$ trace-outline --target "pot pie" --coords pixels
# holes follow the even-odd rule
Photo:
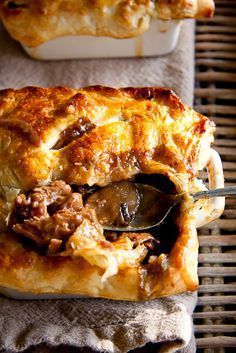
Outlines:
[[[16,90],[10,89],[0,91],[0,184],[1,190],[0,287],[24,293],[45,294],[72,294],[134,301],[150,299],[195,290],[198,284],[197,269],[198,245],[195,221],[195,204],[189,194],[204,188],[197,178],[198,171],[205,167],[209,158],[210,145],[213,140],[214,124],[204,116],[187,107],[169,88],[114,88],[95,86],[78,89],[62,87],[48,88],[28,87]],[[153,185],[167,194],[186,193],[184,201],[173,209],[160,227],[144,232],[118,232],[104,231],[102,223],[107,216],[113,224],[128,224],[137,210],[140,197],[135,188],[135,182]],[[95,209],[102,202],[109,202],[107,207]],[[150,203],[150,209],[156,206]]]
[[[157,19],[166,20],[188,18],[210,17],[213,13],[214,9],[214,0],[138,0],[66,0],[0,0],[0,16],[4,25],[12,37],[20,42],[27,47],[35,47],[54,38],[70,35],[82,35],[105,36],[116,38],[129,38],[137,36],[143,33],[149,29],[151,19]]]

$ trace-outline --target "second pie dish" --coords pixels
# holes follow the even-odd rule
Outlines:
[[[79,58],[123,57],[165,55],[173,50],[177,42],[182,19],[189,18],[202,18],[212,16],[214,11],[214,0],[155,0],[118,0],[114,1],[102,0],[49,0],[17,0],[13,1],[7,0],[0,0],[0,18],[10,35],[21,43],[26,52],[32,57],[41,60],[53,60]]]

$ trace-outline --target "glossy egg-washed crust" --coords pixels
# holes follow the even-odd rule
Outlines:
[[[37,0],[17,0],[13,1],[7,0],[0,0],[0,16],[6,28],[12,36],[26,46],[31,47],[37,46],[51,39],[67,35],[81,35],[110,36],[116,38],[127,38],[137,36],[149,29],[151,18],[157,18],[166,20],[173,19],[190,18],[209,17],[213,14],[214,8],[214,0],[159,0],[155,1],[149,0]]]
[[[72,89],[63,87],[49,88],[29,87],[17,90],[12,89],[0,91],[0,170],[2,235],[0,241],[0,286],[30,293],[77,294],[127,300],[141,300],[193,290],[197,287],[197,258],[198,246],[195,223],[193,200],[187,197],[182,204],[176,221],[179,229],[179,236],[168,257],[162,255],[152,265],[124,266],[115,275],[102,282],[103,269],[90,264],[80,257],[75,259],[43,256],[34,251],[26,251],[13,236],[5,235],[4,222],[13,200],[17,192],[31,190],[35,185],[46,184],[53,180],[63,180],[70,184],[84,184],[105,186],[111,182],[128,179],[139,173],[150,174],[163,174],[173,181],[178,192],[195,190],[197,172],[206,165],[209,157],[210,145],[213,139],[214,125],[205,117],[185,105],[181,101],[171,90],[164,88],[125,88],[117,89],[97,86],[80,89]],[[92,122],[93,129],[58,150],[54,147],[62,131],[80,119]]]

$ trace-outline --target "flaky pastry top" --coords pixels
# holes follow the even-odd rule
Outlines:
[[[104,186],[113,181],[128,179],[141,172],[148,174],[157,173],[166,175],[181,189],[187,189],[189,180],[194,176],[205,166],[209,156],[209,146],[213,140],[214,124],[205,117],[185,105],[181,101],[171,90],[164,88],[125,88],[117,89],[98,86],[76,89],[63,87],[47,88],[29,87],[17,90],[9,89],[0,92],[0,178],[1,193],[5,196],[15,189],[26,191],[37,185],[42,185],[54,180],[63,180],[70,184],[83,184]]]

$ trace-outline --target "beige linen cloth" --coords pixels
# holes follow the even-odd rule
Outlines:
[[[191,339],[192,331],[192,322],[191,315],[196,303],[196,294],[187,294],[141,303],[126,302],[87,298],[78,299],[26,301],[11,300],[0,296],[0,352],[17,352],[21,351],[34,352],[92,352],[123,353],[136,348],[135,352],[175,352],[180,349],[186,353],[195,353],[194,339]],[[26,56],[18,43],[14,42],[0,26],[0,89],[11,87],[15,88],[30,85],[50,86],[59,85],[66,85],[74,87],[96,84],[101,84],[119,86],[137,86],[152,85],[172,87],[185,103],[192,104],[193,88],[193,44],[194,22],[185,21],[182,28],[180,37],[177,47],[173,53],[159,58],[137,59],[121,59],[79,60],[55,62],[45,62],[35,61]]]

